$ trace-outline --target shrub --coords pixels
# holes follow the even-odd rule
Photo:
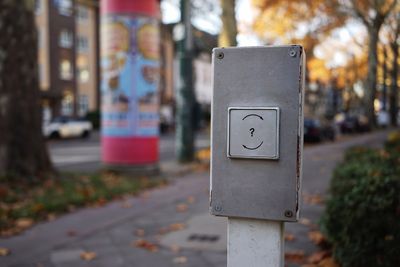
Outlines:
[[[321,228],[333,246],[333,253],[338,262],[344,267],[361,267],[378,266],[389,267],[400,266],[400,182],[399,159],[398,155],[390,150],[358,148],[351,148],[346,154],[343,163],[339,164],[334,172],[330,190],[331,196],[327,203],[326,210],[321,220]]]

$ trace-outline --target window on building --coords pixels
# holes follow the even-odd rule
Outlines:
[[[78,106],[78,110],[79,116],[85,116],[89,110],[89,99],[87,95],[80,95],[79,98]]]
[[[89,66],[88,61],[88,57],[84,55],[78,55],[76,62],[77,70],[77,74],[78,82],[83,83],[85,83],[89,81],[90,77]]]
[[[66,30],[62,30],[59,35],[59,43],[60,47],[67,48],[71,48],[73,45],[73,35],[71,31]]]
[[[83,67],[85,68],[78,68],[78,78],[80,83],[85,83],[89,81],[90,77],[90,73],[87,67]]]
[[[73,111],[74,101],[73,94],[69,91],[67,91],[64,95],[64,96],[61,103],[61,115],[68,116],[69,116],[73,115]]]
[[[88,9],[87,7],[80,5],[78,5],[76,11],[76,15],[78,22],[84,23],[88,21],[89,14]]]
[[[70,60],[66,59],[61,59],[60,64],[60,78],[64,80],[71,80],[73,77],[73,73],[72,64]]]
[[[35,12],[37,15],[41,13],[42,9],[42,3],[41,1],[43,0],[35,0],[34,3],[35,6],[34,7]]]
[[[59,14],[66,16],[71,16],[73,11],[72,6],[73,8],[73,5],[72,0],[56,0],[54,1],[56,5],[59,12]]]
[[[86,36],[78,36],[77,39],[77,48],[79,52],[87,52],[89,48],[89,44],[88,39]]]

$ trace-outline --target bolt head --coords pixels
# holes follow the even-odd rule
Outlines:
[[[297,53],[294,49],[290,49],[289,52],[289,56],[294,57],[295,57]]]
[[[224,57],[224,53],[222,52],[218,52],[217,55],[218,60],[219,59],[223,59]]]
[[[284,212],[284,216],[289,218],[293,217],[293,212],[289,210],[287,210]]]
[[[214,205],[214,210],[217,212],[221,212],[222,211],[222,207],[218,205],[216,205],[215,207]]]

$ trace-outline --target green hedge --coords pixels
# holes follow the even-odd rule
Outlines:
[[[333,247],[333,254],[337,261],[344,267],[367,267],[384,266],[391,267],[400,266],[400,133],[397,138],[390,138],[383,149],[370,149],[359,147],[348,150],[342,163],[338,165],[334,172],[330,190],[331,195],[327,202],[326,210],[321,220],[321,228]]]

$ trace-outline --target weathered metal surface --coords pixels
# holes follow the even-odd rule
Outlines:
[[[274,47],[219,48],[213,50],[213,67],[214,71],[213,86],[212,122],[211,191],[210,210],[212,214],[220,216],[240,217],[284,221],[294,221],[298,219],[301,176],[303,137],[303,118],[304,66],[305,62],[303,49],[299,46],[282,46]],[[238,125],[238,120],[244,118],[247,113],[269,117],[267,124],[259,128],[259,124],[246,123],[232,128],[232,123]],[[258,136],[259,140],[265,142],[261,145],[262,149],[254,155],[250,150],[243,153],[240,147],[244,145],[250,148],[257,147],[256,140],[244,136],[246,133],[255,135],[260,128],[263,136]],[[275,118],[269,113],[259,112],[264,108],[277,108],[279,116],[275,125]],[[239,114],[229,116],[229,108],[238,108],[249,109],[244,111],[239,109],[234,109]],[[229,138],[236,140],[234,144],[229,144]],[[228,123],[229,117],[231,121],[230,127]],[[251,110],[256,112],[245,113]]]

